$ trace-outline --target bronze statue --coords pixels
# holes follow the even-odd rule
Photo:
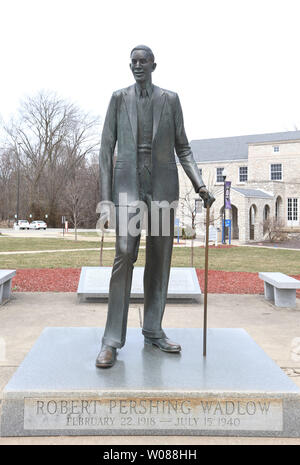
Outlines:
[[[120,232],[122,214],[129,221],[133,214],[129,207],[142,201],[148,207],[148,229],[154,219],[150,209],[155,205],[172,205],[178,201],[179,189],[175,152],[184,170],[190,179],[195,190],[204,201],[205,206],[213,203],[214,199],[206,189],[190,148],[185,132],[181,107],[178,95],[174,92],[160,88],[152,84],[152,73],[156,67],[153,53],[149,47],[140,44],[132,50],[130,67],[137,84],[113,93],[107,112],[102,135],[100,154],[101,201],[114,202],[116,215],[116,253],[110,282],[107,320],[101,350],[96,361],[96,366],[102,368],[112,367],[115,361],[117,350],[125,344],[128,311],[133,269],[138,253],[140,234],[132,235],[129,230]],[[174,233],[174,208],[170,207],[168,216],[168,234],[163,234],[161,215],[159,219],[158,231],[154,234],[148,233],[146,240],[146,259],[144,275],[144,315],[142,332],[146,344],[151,344],[166,352],[177,353],[181,350],[180,345],[169,340],[162,328],[162,322],[167,295]],[[110,221],[109,209],[104,206],[101,210],[100,221]],[[117,159],[113,167],[113,160],[117,142]],[[126,202],[120,202],[121,197],[125,194]]]

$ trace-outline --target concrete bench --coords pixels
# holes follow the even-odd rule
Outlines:
[[[6,302],[10,299],[11,293],[11,287],[12,279],[16,274],[16,270],[0,270],[0,305],[4,304]]]
[[[296,307],[296,289],[300,289],[300,281],[286,275],[282,273],[276,272],[260,272],[258,277],[264,281],[264,295],[266,300],[274,301],[275,306],[282,307]]]

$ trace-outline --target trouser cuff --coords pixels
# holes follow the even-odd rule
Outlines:
[[[143,328],[142,333],[145,337],[156,338],[162,338],[166,337],[166,335],[162,329],[160,330],[155,331],[151,331],[144,329]]]
[[[105,344],[115,348],[122,348],[124,346],[125,342],[126,341],[122,342],[116,341],[112,339],[105,337],[103,337],[102,340],[102,344]]]

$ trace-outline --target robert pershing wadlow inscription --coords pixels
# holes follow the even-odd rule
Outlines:
[[[179,398],[163,399],[154,397],[152,398],[139,398],[63,399],[48,398],[32,399],[25,399],[24,418],[24,429],[92,429],[103,430],[107,429],[118,430],[126,429],[137,430],[146,428],[151,430],[160,429],[181,430],[186,428],[190,430],[259,430],[282,431],[282,401],[276,399],[238,398],[219,399],[213,398]]]
[[[112,209],[115,217],[116,239],[116,253],[110,282],[107,320],[101,349],[96,361],[96,367],[107,368],[115,364],[117,349],[125,345],[129,300],[131,288],[133,267],[138,254],[142,223],[142,217],[147,219],[146,258],[144,276],[144,316],[142,333],[147,344],[151,344],[166,352],[177,353],[181,350],[180,345],[169,340],[162,328],[162,322],[167,294],[174,234],[174,212],[178,203],[179,189],[175,152],[185,172],[191,181],[195,190],[203,200],[205,207],[210,206],[215,199],[206,189],[190,148],[185,132],[181,107],[178,95],[174,92],[160,88],[152,84],[152,74],[156,67],[153,51],[148,46],[140,45],[131,50],[130,68],[137,83],[113,93],[108,109],[102,133],[100,156],[100,181],[101,185],[100,224],[112,224]],[[114,167],[114,155],[117,143],[117,156]]]

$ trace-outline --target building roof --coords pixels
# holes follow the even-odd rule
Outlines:
[[[192,140],[190,143],[196,162],[210,162],[230,160],[237,160],[248,159],[248,143],[279,142],[300,139],[300,131],[289,131],[287,132],[271,133],[220,138],[196,140]]]
[[[238,192],[239,193],[246,197],[251,198],[263,198],[272,199],[274,196],[263,191],[259,189],[253,189],[255,188],[250,189],[246,188],[242,188],[232,187],[231,189]]]

